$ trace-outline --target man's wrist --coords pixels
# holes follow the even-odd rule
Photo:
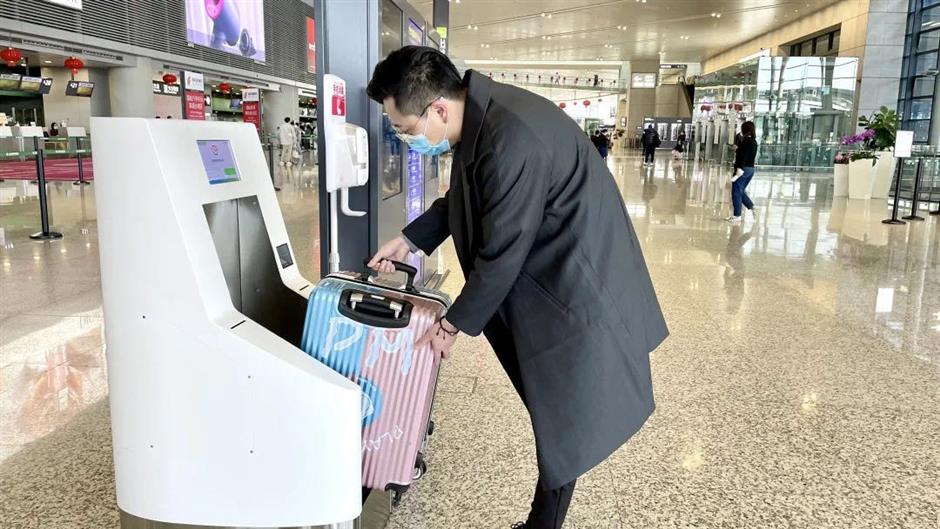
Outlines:
[[[446,318],[442,318],[439,323],[444,331],[453,336],[457,335],[461,331],[457,327],[450,323]]]

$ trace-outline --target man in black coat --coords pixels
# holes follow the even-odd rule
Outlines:
[[[399,136],[420,153],[435,154],[455,147],[450,190],[392,241],[383,246],[369,264],[376,270],[392,272],[390,260],[404,260],[411,251],[431,252],[451,236],[467,282],[444,318],[421,340],[445,357],[460,332],[473,336],[484,333],[532,418],[540,475],[527,523],[517,525],[526,529],[561,528],[577,479],[609,456],[639,430],[654,409],[649,355],[666,337],[668,333],[633,226],[613,178],[595,148],[573,120],[550,101],[523,89],[498,83],[471,69],[462,77],[445,55],[431,48],[407,46],[391,54],[377,65],[367,91],[372,99],[382,103]]]
[[[658,132],[652,123],[649,124],[642,137],[642,143],[644,151],[644,166],[652,166],[654,163],[656,149],[661,145],[661,140]]]

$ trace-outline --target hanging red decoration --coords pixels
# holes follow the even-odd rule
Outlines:
[[[162,78],[163,82],[169,85],[173,85],[177,82],[178,78],[177,76],[171,73],[167,73],[162,76]]]
[[[583,103],[585,107],[589,106],[591,104],[590,100],[584,100]]]
[[[227,94],[230,92],[232,88],[231,85],[225,82],[223,82],[218,85],[218,88],[222,93]]]
[[[565,102],[561,102],[560,104],[559,102],[559,107],[562,109],[566,108],[566,104]]]
[[[84,62],[80,59],[73,56],[71,56],[64,61],[64,66],[70,70],[71,70],[73,76],[77,74],[79,70],[85,66]]]
[[[8,67],[14,67],[22,58],[22,54],[19,50],[12,47],[8,47],[0,52],[0,58],[5,62]]]

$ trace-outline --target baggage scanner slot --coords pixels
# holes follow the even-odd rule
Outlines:
[[[300,346],[306,311],[307,299],[283,284],[279,270],[283,263],[283,255],[276,255],[272,247],[257,196],[247,196],[203,205],[205,214],[234,307],[242,314],[295,346]]]

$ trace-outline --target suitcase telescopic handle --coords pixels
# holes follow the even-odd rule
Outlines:
[[[415,282],[417,274],[417,269],[410,265],[401,262],[389,260],[395,268],[396,272],[400,272],[406,274],[405,290],[412,292],[418,292],[415,286]],[[362,274],[361,279],[366,279],[372,275],[374,271],[370,269],[368,265],[371,260],[367,259],[363,261],[365,272]]]

